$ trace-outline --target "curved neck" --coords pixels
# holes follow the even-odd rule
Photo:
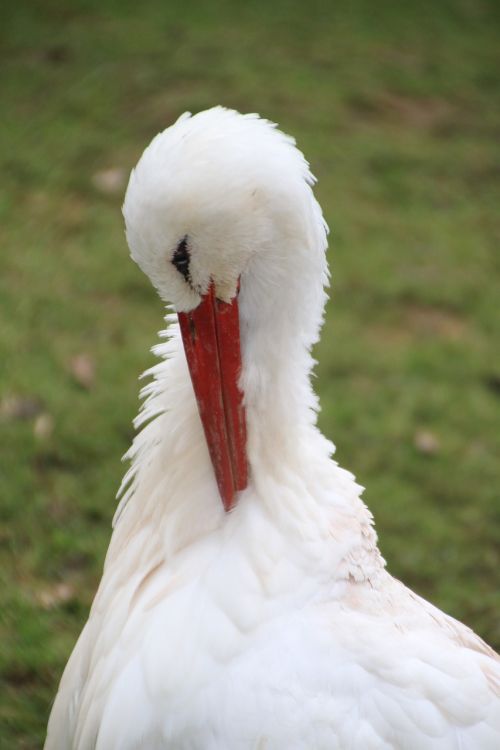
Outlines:
[[[244,396],[251,433],[253,423],[262,438],[268,434],[271,447],[277,439],[276,447],[286,440],[295,440],[294,431],[314,426],[319,403],[309,381],[314,363],[310,349],[318,341],[326,298],[325,286],[328,280],[324,249],[319,242],[306,244],[303,237],[295,246],[281,249],[273,245],[255,256],[241,277],[241,289],[239,299],[240,327],[242,354],[242,371],[240,383]],[[282,261],[284,257],[291,258],[287,264]]]
[[[328,571],[344,570],[342,560],[349,550],[367,549],[378,560],[375,535],[371,527],[371,517],[359,498],[361,489],[350,474],[342,470],[329,458],[333,447],[315,427],[316,401],[309,382],[312,360],[303,341],[284,337],[279,346],[272,346],[277,329],[287,326],[286,320],[275,319],[260,335],[243,337],[243,366],[242,379],[247,405],[250,482],[234,513],[225,513],[218,493],[177,324],[169,326],[166,342],[156,345],[155,352],[163,358],[150,372],[155,378],[142,392],[148,397],[134,426],[142,427],[126,457],[133,462],[124,480],[124,493],[116,515],[115,529],[107,558],[107,567],[123,553],[137,567],[151,559],[168,559],[213,534],[221,541],[237,527],[241,530],[249,519],[261,518],[296,548],[305,551]],[[137,546],[137,559],[131,555],[132,539]],[[333,529],[337,540],[344,539],[341,544],[331,544]],[[262,534],[250,532],[251,539],[260,539]],[[244,303],[241,326],[246,327]]]

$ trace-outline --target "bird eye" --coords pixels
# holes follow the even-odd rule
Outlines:
[[[187,234],[178,244],[176,249],[172,258],[172,262],[178,272],[181,273],[185,280],[189,282],[189,273],[190,255],[188,245],[188,238]]]

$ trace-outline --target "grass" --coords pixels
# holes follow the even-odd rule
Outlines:
[[[0,316],[0,579],[0,745],[35,749],[42,745],[48,712],[63,666],[87,615],[108,543],[116,489],[123,471],[119,460],[132,436],[131,420],[137,409],[137,375],[153,361],[148,351],[161,324],[162,308],[147,281],[127,258],[120,211],[123,189],[102,191],[94,176],[107,168],[130,170],[150,138],[186,109],[194,111],[219,103],[246,111],[259,111],[295,135],[320,180],[317,193],[332,229],[333,296],[317,356],[322,428],[338,445],[338,458],[368,489],[364,496],[375,515],[381,546],[393,573],[499,647],[498,594],[500,560],[499,441],[498,286],[499,188],[498,5],[482,0],[408,3],[359,1],[334,3],[250,0],[244,3],[146,0],[140,4],[126,0],[34,0],[2,5],[0,158],[2,162]],[[81,355],[95,373],[79,374],[74,358]]]

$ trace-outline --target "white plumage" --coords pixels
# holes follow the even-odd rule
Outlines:
[[[177,312],[196,307],[212,279],[220,299],[233,299],[240,278],[239,308],[243,365],[240,380],[246,407],[250,480],[230,514],[223,509],[194,396],[175,314],[155,351],[161,358],[142,394],[147,397],[135,425],[142,428],[126,456],[131,460],[101,581],[90,616],[66,668],[49,722],[46,750],[132,750],[136,748],[183,750],[494,750],[500,749],[500,662],[498,656],[469,629],[424,601],[387,573],[377,547],[371,515],[360,499],[361,487],[330,458],[334,448],[315,427],[317,403],[310,385],[311,347],[319,335],[327,280],[325,224],[310,187],[314,179],[293,141],[257,117],[216,108],[181,120],[154,139],[131,176],[123,211],[132,255]],[[181,237],[189,237],[191,267],[189,283],[169,261]]]

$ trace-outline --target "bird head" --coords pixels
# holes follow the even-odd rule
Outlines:
[[[248,474],[246,454],[246,420],[240,383],[241,365],[239,290],[252,291],[255,317],[265,308],[269,316],[278,289],[288,283],[289,298],[294,299],[293,281],[308,273],[311,260],[293,248],[312,245],[307,235],[317,231],[318,211],[310,189],[312,180],[306,160],[291,139],[266,120],[217,107],[191,117],[188,113],[151,141],[132,173],[123,206],[127,238],[133,259],[149,277],[163,299],[171,303],[178,314],[185,351],[210,454],[224,505],[228,510],[233,506],[237,492],[246,486]]]

